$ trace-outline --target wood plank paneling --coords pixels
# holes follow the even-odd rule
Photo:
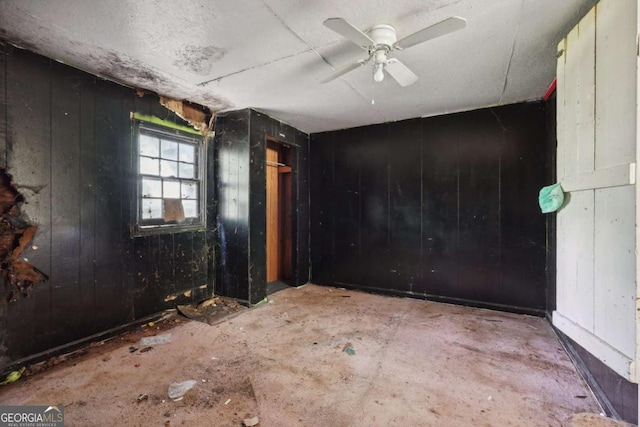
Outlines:
[[[333,249],[333,268],[341,274],[338,281],[350,284],[356,284],[361,282],[362,268],[362,226],[363,212],[360,183],[361,175],[361,160],[362,154],[360,146],[348,141],[355,141],[359,138],[357,129],[339,134],[336,141],[333,162],[335,166],[335,173],[331,181],[333,185],[326,190],[325,204],[333,204],[340,207],[340,213],[334,217],[333,221],[335,229],[332,245]],[[383,176],[385,171],[379,171]]]
[[[218,227],[218,243],[216,254],[217,265],[216,269],[217,287],[223,295],[237,297],[253,304],[261,301],[266,297],[267,267],[267,252],[266,145],[268,137],[274,138],[297,153],[291,157],[298,163],[291,165],[295,174],[298,168],[307,169],[307,165],[301,162],[300,153],[308,153],[308,136],[291,127],[255,110],[242,110],[217,116],[215,125],[216,135],[214,143],[216,192]],[[292,255],[292,267],[297,273],[292,284],[299,285],[305,283],[308,276],[308,261],[299,263],[301,255],[309,245],[309,233],[298,233],[299,227],[291,227],[297,253]],[[297,225],[303,224],[301,215],[308,211],[308,188],[296,176],[291,186],[298,190],[292,192],[292,206],[298,206],[293,223]],[[306,161],[307,155],[302,155],[302,162]]]
[[[546,307],[545,222],[537,206],[537,192],[545,183],[546,154],[538,142],[545,139],[546,117],[544,103],[529,103],[464,113],[316,134],[311,137],[311,237],[312,281],[323,284],[343,285],[405,295],[416,295],[541,314]]]
[[[637,33],[637,13],[632,12],[637,6],[633,0],[623,0],[625,7],[610,1],[599,2],[597,6],[597,16],[595,68],[595,169],[602,169],[613,166],[635,162],[636,156],[636,145],[624,141],[634,141],[636,137],[636,87],[637,83],[636,66],[637,53],[636,38],[630,35]]]
[[[594,309],[594,333],[630,358],[635,358],[635,304],[633,297],[636,291],[635,274],[635,266],[636,255],[632,249],[635,245],[635,187],[626,186],[595,190],[594,235],[594,258],[593,297],[596,302]]]
[[[420,232],[421,238],[421,257],[420,262],[421,286],[416,290],[424,294],[450,296],[458,289],[458,274],[459,260],[458,253],[459,241],[458,224],[459,220],[458,185],[459,165],[457,137],[455,133],[456,124],[453,118],[443,116],[421,121],[422,135],[419,146],[422,153],[421,183],[422,187],[422,219]]]
[[[389,154],[391,150],[388,131],[388,125],[378,125],[367,128],[358,128],[358,137],[353,141],[358,147],[361,159],[360,170],[360,204],[361,214],[360,233],[361,273],[360,277],[361,283],[367,283],[374,288],[387,289],[394,287],[392,267],[393,263],[389,257],[390,249],[390,212],[389,199],[390,195],[389,186]],[[339,165],[336,156],[335,172],[337,177],[339,171]]]
[[[334,284],[334,253],[335,223],[334,204],[332,200],[334,183],[334,149],[337,133],[331,133],[315,134],[310,137],[310,160],[309,164],[310,172],[310,257],[311,279],[314,283],[323,284]]]
[[[566,185],[565,205],[557,214],[557,309],[553,314],[553,324],[623,377],[628,378],[636,359],[636,312],[635,308],[637,263],[636,257],[635,170],[637,139],[635,121],[637,112],[636,97],[637,75],[637,2],[624,0],[619,2],[600,2],[583,18],[562,43],[566,53],[559,60],[558,72],[562,88],[558,93],[558,156],[559,180]]]
[[[216,291],[223,295],[235,298],[248,299],[249,239],[248,233],[249,219],[247,212],[248,206],[242,207],[243,202],[248,204],[249,192],[249,170],[244,168],[249,160],[249,111],[240,111],[216,118],[215,153],[215,162],[216,180],[215,184],[217,205],[217,231],[218,235],[216,251],[217,279]]]
[[[80,249],[79,238],[81,206],[80,156],[81,148],[80,132],[81,128],[80,91],[78,85],[81,76],[57,68],[52,70],[53,78],[58,82],[51,87],[51,195],[52,199],[51,214],[51,239],[56,255],[56,262],[51,265],[51,277],[56,279],[52,284],[52,327],[56,330],[70,330],[75,335],[80,335],[85,327],[68,313],[75,311],[77,303],[80,299]],[[90,321],[85,306],[78,310],[78,315],[83,316],[85,321]]]
[[[95,128],[97,168],[95,172],[96,197],[95,202],[96,226],[95,232],[96,256],[96,268],[94,312],[92,323],[97,330],[106,330],[111,325],[125,323],[127,309],[120,303],[124,297],[121,278],[121,260],[123,243],[121,237],[121,203],[127,202],[122,199],[121,188],[123,177],[119,153],[119,143],[129,143],[120,124],[121,104],[121,94],[107,87],[100,87],[96,94],[96,119]]]
[[[266,162],[266,152],[267,136],[273,136],[276,127],[275,120],[254,110],[248,111],[249,121],[245,126],[249,126],[249,136],[251,143],[250,149],[248,153],[250,162],[249,191],[250,196],[249,205],[250,246],[250,269],[247,273],[249,295],[252,302],[260,302],[266,295],[266,226],[266,175],[267,171]]]
[[[22,255],[51,278],[48,282],[35,285],[32,297],[18,300],[7,307],[7,315],[0,324],[0,339],[7,347],[6,353],[0,354],[2,363],[43,351],[146,316],[175,305],[175,301],[165,301],[166,295],[184,292],[209,282],[210,246],[205,232],[153,235],[133,238],[130,231],[134,224],[135,155],[131,132],[130,111],[164,117],[182,124],[181,119],[164,109],[154,96],[137,97],[131,89],[100,80],[87,74],[28,52],[3,45],[0,66],[4,84],[0,88],[2,115],[0,138],[0,159],[4,163],[5,146],[8,171],[26,200],[21,209],[39,229],[30,247]],[[192,298],[205,298],[206,293],[192,292]]]
[[[553,168],[548,158],[555,150],[555,137],[541,149],[541,142],[548,138],[546,128],[538,125],[545,122],[549,125],[544,104],[523,104],[519,107],[496,112],[504,127],[500,149],[500,292],[510,294],[510,303],[521,306],[535,301],[537,305],[545,306],[545,300],[539,289],[539,283],[549,283],[546,272],[555,262],[555,257],[547,259],[547,253],[553,250],[555,239],[546,239],[546,233],[552,229],[546,226],[546,220],[551,219],[551,215],[534,214],[539,210],[537,197],[531,197],[538,194],[541,182],[547,183],[554,182],[549,173]],[[509,291],[515,288],[519,289],[518,293],[512,295]],[[540,265],[547,265],[546,269],[541,269]],[[544,228],[545,234],[539,233]]]
[[[414,231],[421,229],[422,213],[422,145],[419,143],[419,152],[413,152],[412,148],[416,146],[422,138],[421,120],[410,120],[410,121],[391,124],[388,131],[389,139],[389,228],[389,257],[392,261],[389,266],[392,279],[398,289],[409,292],[420,291],[421,273],[420,263],[422,234]]]
[[[297,200],[295,228],[291,231],[296,238],[294,244],[294,248],[297,258],[293,267],[295,278],[295,285],[301,285],[307,283],[310,277],[309,271],[310,261],[310,244],[309,235],[310,213],[309,205],[310,201],[310,192],[309,165],[310,161],[309,148],[309,136],[299,131],[296,133],[295,142],[298,147],[294,150],[293,165],[293,184],[294,189],[293,202]]]
[[[500,283],[501,228],[500,214],[501,202],[499,145],[503,136],[502,130],[489,109],[468,113],[467,117],[474,126],[460,126],[457,131],[459,164],[458,190],[459,220],[458,230],[459,236],[458,256],[459,260],[458,297],[473,300],[487,300],[505,304],[510,302],[511,298],[506,298],[506,294],[502,293]]]
[[[557,301],[557,310],[562,313],[572,313],[571,318],[589,331],[594,331],[594,286],[593,282],[594,248],[593,230],[594,226],[594,191],[581,191],[570,194],[570,200],[557,215],[558,229]],[[578,239],[572,236],[581,236]]]
[[[79,299],[75,309],[79,319],[84,319],[83,324],[91,324],[95,299],[96,240],[96,173],[98,162],[95,146],[95,91],[85,87],[80,93],[80,116],[79,123],[80,139],[79,180],[80,184],[79,197],[80,204],[79,209],[79,219],[80,223],[78,232],[79,236]],[[85,85],[92,86],[95,81],[88,81]]]

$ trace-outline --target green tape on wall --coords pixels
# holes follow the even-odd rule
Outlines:
[[[141,114],[133,111],[132,115],[133,119],[145,122],[156,124],[165,127],[174,129],[196,135],[202,136],[201,132],[187,126],[182,125],[166,120],[161,119],[155,116]]]

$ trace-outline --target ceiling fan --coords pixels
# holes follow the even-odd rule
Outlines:
[[[368,52],[368,58],[362,59],[342,67],[320,81],[322,83],[327,83],[368,63],[373,59],[373,77],[375,82],[382,82],[386,72],[402,86],[408,86],[416,82],[419,77],[398,59],[389,57],[390,53],[397,50],[403,50],[413,46],[464,28],[466,24],[466,19],[459,17],[451,17],[414,33],[399,40],[396,39],[396,30],[393,26],[386,24],[373,25],[368,31],[363,32],[342,18],[330,18],[324,21],[325,26],[346,38]]]

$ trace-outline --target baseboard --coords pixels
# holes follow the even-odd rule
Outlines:
[[[136,320],[132,322],[109,329],[77,340],[57,346],[52,348],[20,359],[14,360],[5,365],[0,368],[0,376],[4,377],[8,373],[21,367],[30,365],[41,362],[55,356],[71,353],[85,347],[91,343],[102,341],[112,338],[127,331],[132,330],[143,324],[160,319],[164,312],[159,312]]]
[[[638,385],[630,382],[618,374],[558,329],[552,326],[561,343],[569,356],[598,401],[605,414],[612,418],[625,421],[634,424],[638,424]]]
[[[545,317],[546,313],[544,309],[539,309],[486,302],[459,298],[448,297],[423,293],[419,293],[395,290],[351,284],[342,282],[334,282],[333,284],[313,283],[324,286],[341,287],[352,290],[359,290],[372,293],[402,297],[407,297],[432,301],[493,310],[518,314],[524,314],[539,317]]]

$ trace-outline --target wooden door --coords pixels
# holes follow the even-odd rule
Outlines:
[[[280,261],[279,257],[280,251],[279,214],[279,188],[278,165],[279,161],[278,150],[272,147],[267,147],[266,154],[267,165],[266,166],[266,194],[267,198],[266,209],[267,215],[266,226],[267,256],[267,268],[266,279],[268,283],[278,279]]]

